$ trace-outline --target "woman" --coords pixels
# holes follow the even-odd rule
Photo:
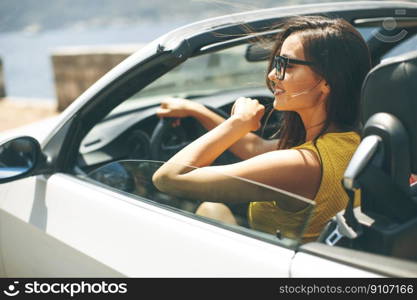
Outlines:
[[[157,112],[160,117],[179,117],[194,116],[210,131],[180,151],[156,172],[153,179],[157,187],[163,191],[185,195],[196,193],[202,196],[206,191],[228,188],[224,176],[214,174],[224,174],[246,178],[303,196],[316,202],[314,212],[303,236],[304,241],[314,240],[329,220],[339,211],[345,208],[348,199],[341,184],[343,173],[359,142],[359,105],[361,84],[370,67],[369,51],[365,42],[353,26],[341,19],[330,19],[318,16],[291,18],[277,37],[268,68],[267,84],[274,95],[274,108],[283,112],[283,120],[279,133],[279,140],[267,141],[250,132],[260,128],[260,121],[264,113],[264,108],[256,99],[238,98],[233,107],[230,118],[225,120],[197,103],[180,99],[163,102]],[[274,234],[279,230],[285,236],[295,236],[291,222],[304,217],[305,207],[284,205],[271,201],[253,202],[251,192],[242,191],[241,202],[249,202],[248,217],[249,224],[252,228]],[[205,202],[197,209],[197,214],[236,224],[236,219],[228,206],[222,203]],[[223,166],[208,166],[228,148],[244,161]],[[196,169],[182,167],[185,165],[200,167]]]

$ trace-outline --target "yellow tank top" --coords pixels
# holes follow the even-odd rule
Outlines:
[[[300,238],[300,226],[306,224],[306,220],[309,220],[302,236],[302,242],[315,241],[329,220],[338,212],[346,208],[348,197],[343,188],[341,182],[345,170],[353,154],[360,142],[360,138],[358,134],[354,132],[343,132],[341,133],[327,133],[318,139],[315,147],[312,141],[307,142],[291,149],[307,149],[313,151],[321,159],[322,169],[322,176],[319,189],[314,199],[315,204],[313,208],[309,207],[296,213],[286,211],[278,207],[276,202],[251,202],[249,206],[248,217],[250,226],[254,229],[269,233],[274,234],[279,230],[283,236],[291,238]],[[355,195],[355,206],[360,205],[360,195]]]

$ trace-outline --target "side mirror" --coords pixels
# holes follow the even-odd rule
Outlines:
[[[41,151],[39,142],[34,138],[27,136],[19,137],[5,142],[0,145],[0,183],[6,183],[29,175],[36,167],[41,156]]]

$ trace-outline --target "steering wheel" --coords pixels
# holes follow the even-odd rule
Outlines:
[[[185,129],[181,126],[173,128],[171,124],[175,118],[163,118],[159,120],[159,121],[152,134],[150,141],[150,156],[152,160],[165,161],[169,159],[170,157],[190,143],[190,141],[187,141],[187,135]],[[228,114],[221,110],[208,105],[205,105],[207,108],[225,118],[229,118]]]

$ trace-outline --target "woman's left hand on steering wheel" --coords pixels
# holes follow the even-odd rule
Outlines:
[[[197,103],[186,99],[180,98],[170,98],[162,101],[160,106],[155,113],[160,117],[183,118],[191,116],[193,112],[195,105],[200,105]]]
[[[213,107],[189,100],[181,98],[170,98],[162,101],[160,107],[157,108],[156,113],[160,119],[151,136],[150,145],[151,159],[165,161],[175,153],[185,147],[190,142],[187,138],[187,134],[184,128],[180,126],[180,118],[192,117],[194,112],[200,108],[199,106],[206,107],[224,118],[228,118],[227,114],[221,110]],[[176,140],[177,144],[164,145],[164,137],[168,136],[177,136]],[[204,131],[204,127],[200,126],[202,131]],[[172,133],[174,129],[175,134]]]

